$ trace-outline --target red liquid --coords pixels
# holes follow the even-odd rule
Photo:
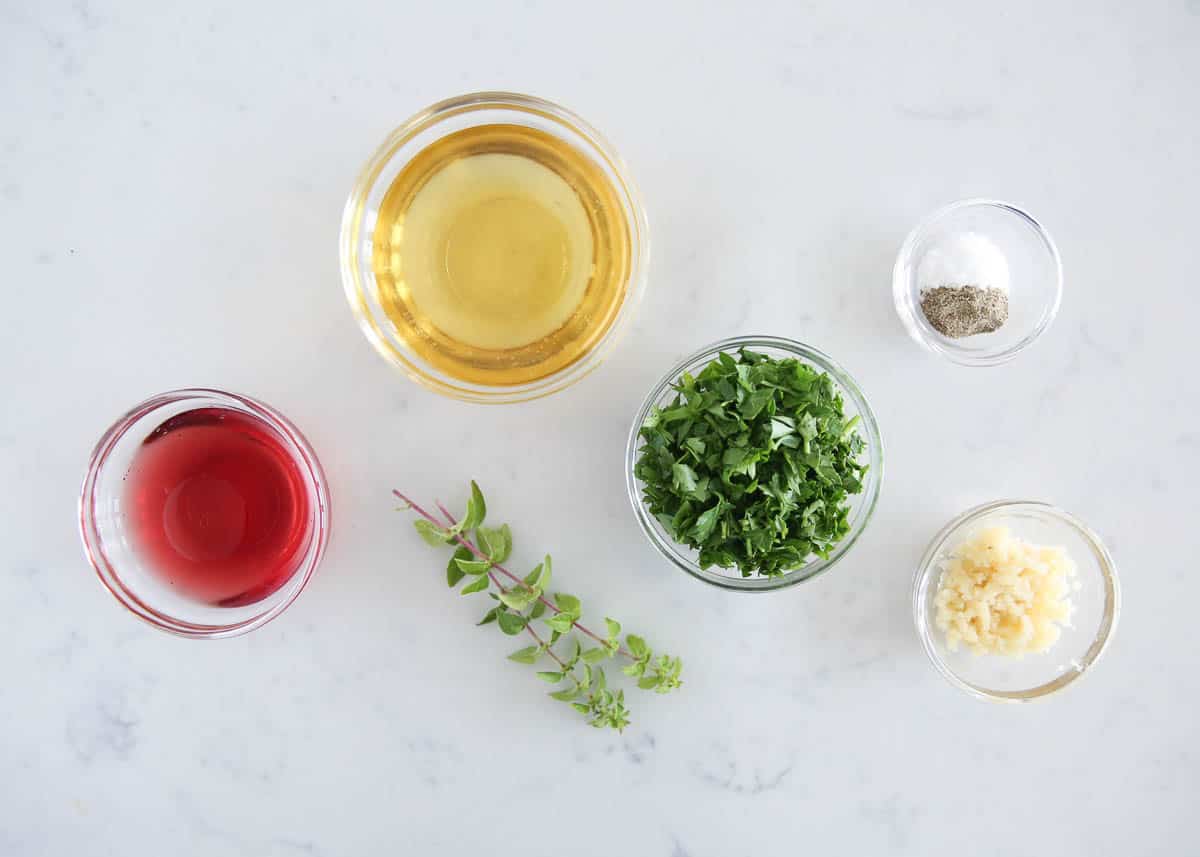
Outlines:
[[[276,432],[255,416],[225,408],[203,408],[179,414],[155,429],[143,442],[126,476],[125,502],[135,544],[151,568],[184,597],[221,606],[240,606],[256,602],[276,591],[295,573],[310,539],[308,494],[301,471]]]

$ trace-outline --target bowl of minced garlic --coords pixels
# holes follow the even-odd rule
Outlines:
[[[953,549],[944,562],[934,598],[936,628],[943,633],[951,652],[964,645],[975,655],[1001,655],[1015,657],[1048,651],[1060,638],[1062,627],[1069,625],[1073,607],[1070,595],[1073,587],[1079,587],[1076,565],[1063,547],[1036,545],[1017,538],[1007,526],[993,526],[980,530]]]
[[[1111,637],[1119,612],[1119,592],[1115,567],[1100,538],[1078,519],[1048,504],[1026,501],[1001,501],[972,509],[955,519],[934,538],[914,581],[914,615],[927,652],[939,671],[955,685],[981,698],[1021,702],[1044,696],[1072,682],[1097,661]]]

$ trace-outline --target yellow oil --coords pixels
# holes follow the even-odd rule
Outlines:
[[[517,125],[498,124],[465,129],[444,137],[416,155],[391,184],[382,201],[374,230],[372,263],[382,308],[405,341],[430,364],[454,378],[484,385],[513,385],[535,381],[568,366],[589,351],[612,325],[624,297],[630,270],[630,238],[619,198],[601,167],[569,144],[540,130]]]

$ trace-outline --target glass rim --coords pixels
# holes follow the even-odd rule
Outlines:
[[[1116,630],[1121,613],[1121,591],[1115,562],[1100,536],[1078,517],[1052,503],[1032,500],[1000,499],[975,506],[954,517],[935,534],[917,566],[912,585],[912,604],[914,623],[926,654],[938,673],[952,685],[978,699],[1001,703],[1026,703],[1046,698],[1053,693],[1076,683],[1099,661],[1107,649]],[[939,654],[934,639],[935,629],[927,614],[926,593],[933,582],[938,560],[947,542],[964,528],[996,512],[1022,510],[1053,519],[1074,529],[1088,545],[1100,568],[1106,589],[1105,610],[1095,636],[1080,661],[1078,669],[1062,673],[1050,681],[1028,689],[1015,691],[999,691],[969,682],[960,677]]]
[[[251,397],[214,388],[191,387],[173,390],[151,396],[129,409],[110,425],[93,448],[81,486],[77,506],[78,529],[86,557],[104,588],[127,610],[149,625],[177,636],[195,639],[220,639],[248,633],[273,620],[291,605],[306,586],[323,556],[330,535],[330,506],[327,482],[319,461],[304,435],[281,413],[269,405]],[[304,471],[306,484],[315,494],[313,535],[299,566],[280,590],[285,595],[262,612],[228,624],[204,624],[178,618],[152,606],[126,585],[115,562],[108,556],[97,522],[98,480],[115,446],[139,420],[163,407],[193,400],[199,403],[231,404],[244,408],[279,433],[288,445],[294,458]]]
[[[945,205],[922,218],[907,235],[893,265],[893,300],[897,313],[910,337],[925,349],[958,365],[973,367],[997,366],[1009,362],[1039,339],[1055,320],[1061,306],[1063,287],[1063,272],[1061,256],[1053,238],[1043,224],[1025,209],[1015,204],[998,199],[980,197],[962,199]],[[919,239],[940,219],[959,210],[972,207],[989,207],[1002,209],[1025,221],[1035,232],[1052,261],[1055,270],[1054,293],[1038,322],[1025,337],[1008,347],[994,352],[973,353],[952,347],[931,334],[927,324],[922,321],[911,295],[912,290],[904,272],[911,265],[913,252]]]
[[[884,475],[884,447],[877,420],[868,400],[853,377],[833,358],[816,348],[788,338],[760,335],[732,337],[704,346],[678,362],[654,385],[637,412],[627,438],[625,477],[628,497],[641,529],[658,552],[678,568],[700,581],[729,591],[746,592],[767,592],[779,590],[816,578],[830,569],[846,555],[866,529],[877,506]],[[682,556],[681,547],[663,536],[644,504],[635,472],[639,449],[640,431],[651,409],[667,394],[683,372],[702,362],[712,361],[718,353],[744,347],[774,348],[789,353],[827,373],[849,397],[860,414],[870,467],[860,503],[861,519],[837,545],[828,558],[814,556],[801,567],[776,576],[736,577],[713,572]]]
[[[645,289],[650,250],[648,219],[637,187],[617,151],[599,131],[573,112],[553,102],[530,95],[503,91],[480,91],[444,99],[412,115],[391,132],[360,170],[344,207],[339,238],[339,261],[343,289],[360,329],[377,353],[419,385],[450,398],[485,404],[509,404],[538,399],[570,387],[599,367],[607,358],[627,330]],[[542,378],[516,385],[490,385],[468,382],[435,372],[409,348],[395,345],[386,333],[387,319],[377,319],[371,310],[368,298],[374,285],[361,271],[360,248],[368,228],[363,225],[365,205],[381,174],[405,144],[444,121],[470,112],[489,109],[508,110],[518,114],[531,114],[553,122],[584,141],[592,149],[582,154],[596,159],[607,170],[622,208],[631,243],[630,269],[623,298],[611,325],[590,349],[569,364]]]

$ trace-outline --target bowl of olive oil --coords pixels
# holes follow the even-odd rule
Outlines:
[[[570,386],[598,366],[617,341],[641,295],[648,255],[647,223],[637,192],[617,155],[596,130],[564,108],[530,96],[487,91],[443,101],[412,117],[389,136],[360,173],[344,212],[340,242],[342,278],[347,297],[366,336],[380,354],[425,387],[456,398],[482,402],[515,402],[541,397]]]

